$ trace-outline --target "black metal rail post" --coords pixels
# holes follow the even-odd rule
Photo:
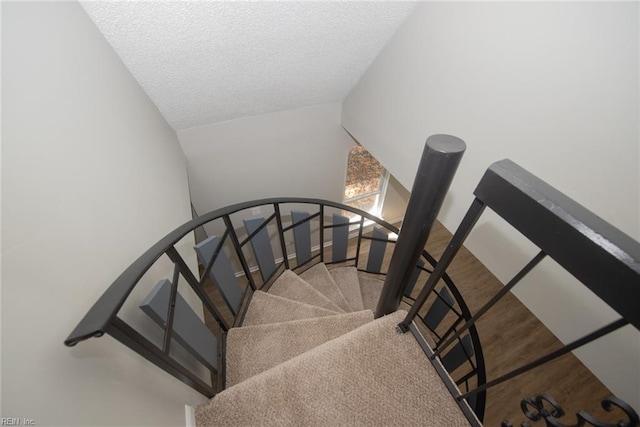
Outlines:
[[[432,135],[427,139],[411,193],[402,227],[399,234],[376,311],[375,316],[377,318],[396,311],[399,305],[405,289],[413,274],[419,258],[423,250],[434,222],[439,212],[449,187],[466,148],[466,144],[459,138],[448,135]]]
[[[273,204],[277,224],[278,232],[280,243],[283,259],[284,264],[286,269],[290,269],[287,250],[285,241],[284,236],[284,232],[282,220],[282,216],[280,210],[278,202]],[[296,263],[298,260],[296,257]]]

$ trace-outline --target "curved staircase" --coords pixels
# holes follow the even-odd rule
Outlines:
[[[211,400],[195,409],[198,426],[296,425],[317,426],[363,425],[480,426],[484,415],[487,390],[546,364],[628,324],[640,330],[637,294],[640,281],[640,244],[508,159],[492,164],[480,180],[467,213],[437,262],[424,247],[464,148],[463,142],[443,134],[428,138],[401,230],[362,210],[325,200],[288,197],[244,202],[207,213],[176,228],[142,254],[108,287],[64,342],[68,346],[107,334]],[[517,367],[488,379],[476,322],[547,256],[552,259],[620,315],[619,319],[531,361],[514,353]],[[480,307],[472,312],[446,271],[486,207],[493,211],[540,249],[539,253]],[[543,390],[520,400],[520,408],[527,419],[557,426],[565,411]],[[584,411],[577,412],[577,426],[640,426],[640,416],[625,402],[613,397],[601,401],[606,412],[615,409],[627,418],[617,424],[602,423]],[[184,238],[205,226],[214,232],[195,246],[200,265],[199,278],[179,250]],[[187,290],[207,315],[202,320],[185,299]],[[161,277],[139,306],[136,298]],[[156,324],[142,322],[137,306]],[[137,307],[125,306],[129,296]]]
[[[412,335],[399,333],[395,327],[407,316],[404,309],[375,320],[373,314],[382,289],[383,281],[357,273],[356,267],[341,267],[328,270],[324,263],[318,263],[299,275],[286,269],[266,292],[256,291],[253,295],[241,327],[230,328],[227,335],[226,366],[226,388],[209,402],[196,408],[197,426],[264,425],[290,426],[389,425],[454,426],[470,425],[464,415]]]

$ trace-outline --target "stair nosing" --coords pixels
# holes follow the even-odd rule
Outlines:
[[[373,315],[373,311],[369,309],[365,309],[356,311],[344,313],[337,313],[333,315],[292,320],[274,323],[260,324],[234,327],[229,329],[229,331],[240,329],[244,330],[249,329],[256,329],[272,327],[275,325],[292,324],[290,323],[304,322],[323,319],[330,319],[338,317],[360,314],[364,312],[371,312]],[[290,300],[296,302],[298,301]]]
[[[338,313],[347,313],[314,287],[309,283],[302,278],[292,270],[288,269],[283,272],[270,287],[268,293],[275,296],[280,296],[284,298],[310,305],[316,307],[329,310]],[[299,280],[309,287],[311,292],[313,292],[327,303],[330,305],[334,306],[337,310],[319,306],[285,297],[277,294],[271,293],[275,286],[277,286],[278,282],[285,274],[293,274],[297,280]]]
[[[319,262],[303,272],[298,275],[305,281],[307,280],[302,276],[306,273],[316,268],[323,269],[323,272],[326,272],[327,277],[333,285],[338,294],[342,299],[341,304],[343,304],[347,307],[346,312],[360,311],[354,309],[349,302],[342,292],[339,286],[324,263],[325,262]],[[339,307],[344,309],[344,307],[340,307],[339,303],[332,300]],[[316,288],[311,282],[307,282],[309,283]],[[321,293],[322,293],[319,289],[315,288]],[[331,300],[326,294],[325,296]]]

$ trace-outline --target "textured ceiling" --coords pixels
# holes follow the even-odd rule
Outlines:
[[[177,130],[251,115],[343,100],[392,35],[414,8],[415,3],[398,2],[114,2],[82,2],[87,12],[170,124]]]

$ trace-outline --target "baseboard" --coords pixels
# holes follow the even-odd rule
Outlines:
[[[403,221],[404,217],[405,216],[401,216],[399,217],[391,220],[385,221],[392,225],[397,223],[401,223]]]
[[[186,427],[196,427],[195,412],[195,408],[192,407],[188,405],[185,405],[185,423]]]

